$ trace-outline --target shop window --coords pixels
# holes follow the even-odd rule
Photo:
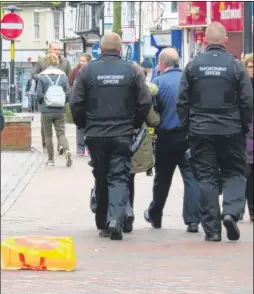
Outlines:
[[[40,38],[40,14],[39,12],[35,12],[34,10],[34,38],[37,40],[41,39]]]
[[[177,1],[172,1],[171,4],[171,13],[177,13]]]
[[[53,14],[54,19],[53,23],[54,25],[54,38],[55,40],[59,40],[60,36],[60,11],[54,11],[54,16]]]
[[[92,29],[92,20],[94,16],[92,18],[92,9],[90,5],[87,5],[83,3],[79,5],[78,5],[77,9],[76,20],[76,24],[75,31],[78,32],[88,31],[88,30]]]
[[[129,19],[128,24],[130,27],[134,27],[135,25],[135,2],[129,2],[127,3],[128,5],[128,13],[129,17],[128,17]]]

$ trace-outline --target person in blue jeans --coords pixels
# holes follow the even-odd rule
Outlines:
[[[180,126],[176,109],[179,88],[182,72],[179,68],[179,57],[177,51],[172,48],[166,48],[161,51],[159,58],[159,65],[160,74],[152,82],[158,86],[159,91],[154,100],[155,107],[160,116],[160,123],[156,130],[157,138],[155,144],[155,173],[153,189],[153,199],[150,204],[148,209],[144,213],[145,220],[151,224],[154,228],[161,228],[162,222],[163,211],[172,182],[174,173],[177,166],[179,167],[183,179],[184,187],[184,195],[183,216],[184,222],[187,226],[187,232],[198,232],[199,219],[198,204],[199,189],[196,181],[192,173],[186,154],[188,147],[187,131]]]

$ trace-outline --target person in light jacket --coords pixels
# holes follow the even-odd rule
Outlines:
[[[46,161],[46,165],[51,166],[55,166],[54,157],[53,138],[52,126],[54,125],[57,138],[59,143],[59,147],[62,149],[66,156],[66,166],[68,167],[72,165],[71,153],[69,149],[69,145],[65,133],[65,115],[66,107],[50,107],[46,105],[45,100],[45,96],[50,86],[54,83],[58,81],[58,85],[61,86],[66,96],[66,102],[67,102],[70,90],[69,85],[68,78],[64,72],[57,68],[59,61],[57,55],[51,53],[46,56],[45,61],[48,65],[47,69],[41,72],[38,78],[37,91],[36,91],[38,103],[40,104],[40,108],[42,115],[43,128],[45,133],[45,138],[48,155],[48,160]]]
[[[69,60],[61,55],[61,52],[60,43],[56,41],[54,41],[49,44],[48,53],[52,53],[57,55],[58,59],[58,63],[57,68],[58,68],[65,73],[67,77],[68,77],[71,71],[71,66]],[[42,59],[38,60],[32,70],[31,75],[32,73],[32,78],[36,80],[37,82],[40,73],[46,69],[48,65],[47,66],[46,57]],[[44,130],[43,128],[43,124],[41,121],[41,130],[42,144],[44,150],[46,147]],[[63,151],[58,144],[57,148],[60,155],[63,154]]]

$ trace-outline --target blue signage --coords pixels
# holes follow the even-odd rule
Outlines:
[[[132,47],[129,45],[127,45],[126,56],[126,60],[131,60],[132,58],[133,52],[132,51]]]
[[[93,45],[92,48],[92,54],[93,58],[97,58],[96,59],[100,57],[101,53],[100,45],[101,44],[97,43]]]
[[[124,49],[123,52],[123,56],[122,58],[127,60],[129,61],[133,61],[137,62],[138,58],[138,50],[139,46],[138,42],[136,42],[134,43],[124,44],[123,49]]]

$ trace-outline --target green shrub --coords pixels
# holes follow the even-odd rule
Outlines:
[[[12,111],[7,109],[3,109],[3,113],[5,117],[15,116],[17,114]]]
[[[73,124],[74,122],[73,121],[72,114],[71,113],[69,104],[67,102],[66,107],[66,123],[68,123]]]

